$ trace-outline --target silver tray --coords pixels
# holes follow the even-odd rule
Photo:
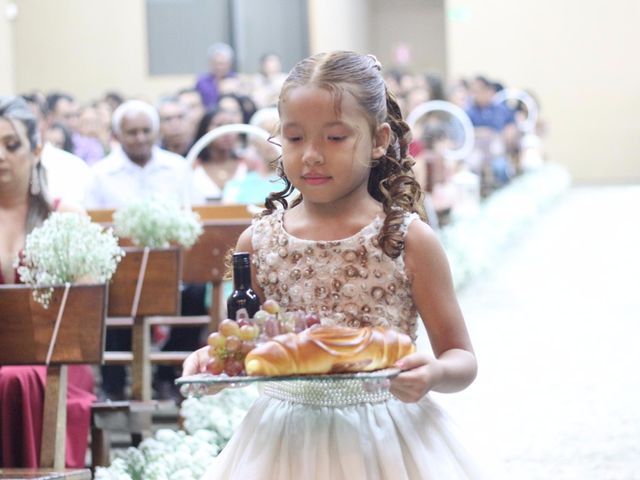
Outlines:
[[[239,387],[258,382],[301,381],[320,381],[324,382],[331,381],[360,380],[369,384],[369,388],[375,388],[377,384],[382,388],[388,386],[388,380],[400,374],[401,370],[397,368],[387,368],[370,372],[357,372],[326,374],[316,374],[281,376],[241,376],[215,375],[204,373],[181,377],[176,379],[175,384],[180,387],[181,393],[185,396],[198,396],[217,393],[220,389],[215,387]]]

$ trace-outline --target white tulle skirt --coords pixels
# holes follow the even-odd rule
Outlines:
[[[454,432],[454,427],[441,409],[427,396],[417,403],[409,404],[397,400],[385,390],[372,393],[365,392],[359,382],[338,388],[333,384],[305,382],[270,383],[250,410],[236,433],[207,471],[203,479],[300,480],[382,480],[473,479],[484,478]]]

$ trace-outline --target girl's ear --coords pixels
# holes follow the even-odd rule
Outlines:
[[[372,159],[378,159],[385,155],[389,146],[391,138],[391,129],[389,124],[385,122],[378,126],[375,132],[374,137],[374,146],[372,152]]]

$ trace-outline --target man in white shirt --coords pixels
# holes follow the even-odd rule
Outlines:
[[[155,145],[159,130],[159,115],[152,106],[139,100],[130,100],[119,106],[114,112],[112,119],[112,125],[114,133],[121,146],[117,148],[109,155],[92,166],[93,176],[85,204],[88,209],[97,208],[119,208],[145,198],[158,197],[173,199],[182,205],[188,203],[190,177],[186,160],[181,156],[162,149]],[[102,396],[115,400],[123,398],[126,374],[123,366],[102,366]],[[107,333],[106,346],[108,350],[127,350],[131,349],[130,332],[126,330],[109,330]]]
[[[160,197],[172,199],[181,204],[189,204],[189,187],[190,179],[188,167],[183,157],[155,146],[159,130],[159,120],[157,112],[150,104],[137,100],[130,100],[119,106],[113,114],[112,121],[113,131],[121,146],[92,167],[93,175],[85,206],[89,209],[96,208],[118,208],[148,197]]]

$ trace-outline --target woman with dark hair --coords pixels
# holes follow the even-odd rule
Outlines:
[[[200,153],[194,166],[193,181],[194,187],[201,196],[212,201],[219,201],[222,197],[222,192],[226,183],[231,179],[246,171],[246,165],[239,159],[238,150],[242,148],[243,144],[240,134],[230,133],[212,140]],[[219,109],[214,109],[205,114],[199,124],[196,134],[196,142],[210,131],[224,125],[238,123],[235,113]]]
[[[0,96],[0,283],[20,283],[13,263],[24,247],[27,235],[54,211],[73,211],[81,213],[80,209],[48,197],[45,171],[40,160],[41,145],[36,117],[24,100],[18,97]],[[46,366],[2,366],[0,370],[0,468],[38,468],[42,430]],[[91,405],[95,399],[93,374],[89,366],[77,365],[68,368],[66,463],[67,467],[83,467],[87,445]]]
[[[227,94],[221,95],[216,105],[216,110],[228,112],[233,115],[234,123],[241,123],[248,124],[252,116],[257,110],[256,104],[250,96],[233,93],[225,93]]]
[[[74,154],[74,145],[71,132],[66,126],[59,122],[56,122],[50,126],[46,133],[46,141],[50,142],[55,147],[70,153]]]

